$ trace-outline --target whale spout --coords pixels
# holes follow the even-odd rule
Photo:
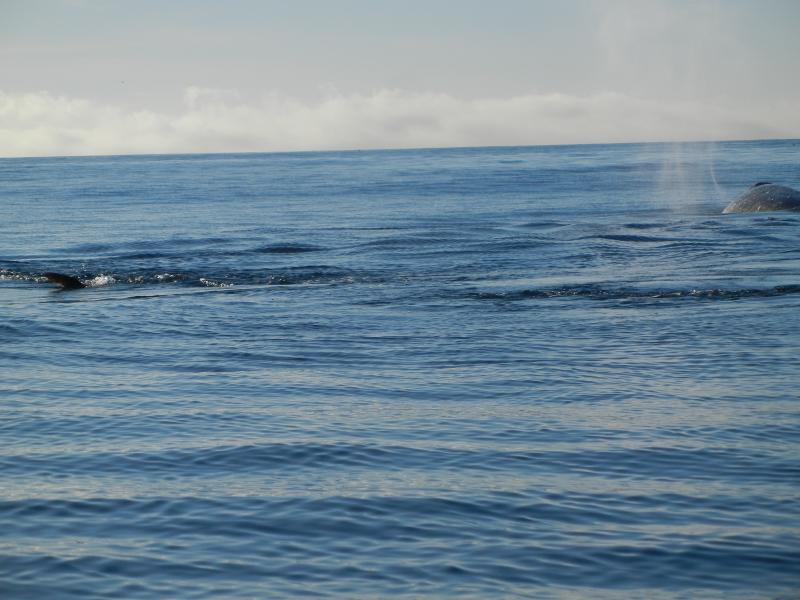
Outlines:
[[[72,276],[51,272],[46,272],[42,274],[48,281],[61,285],[63,289],[67,290],[78,289],[86,287],[80,280]]]
[[[800,192],[789,187],[763,182],[758,182],[725,207],[723,214],[745,212],[781,211],[800,211]]]

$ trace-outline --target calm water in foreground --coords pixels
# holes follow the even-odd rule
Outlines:
[[[631,145],[243,155],[0,159],[0,598],[19,598],[564,598],[791,598],[800,590],[800,213],[719,215],[727,201],[758,180],[800,187],[800,141],[678,145]],[[61,293],[41,278],[45,270],[79,275],[90,287]]]

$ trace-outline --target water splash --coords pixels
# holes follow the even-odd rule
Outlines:
[[[711,143],[708,147],[709,159],[709,171],[716,195],[718,200],[722,203],[726,202],[727,199],[717,179],[714,164],[714,154],[715,144]]]
[[[111,285],[117,282],[117,280],[113,275],[100,274],[84,282],[85,287],[102,287],[106,286]]]

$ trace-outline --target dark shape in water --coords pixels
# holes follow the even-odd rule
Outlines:
[[[733,201],[723,210],[723,214],[742,212],[785,211],[800,211],[800,192],[791,188],[766,182],[759,182],[750,187],[747,191]]]
[[[72,276],[51,272],[46,272],[42,275],[49,281],[61,285],[64,290],[80,289],[86,287],[80,280]]]

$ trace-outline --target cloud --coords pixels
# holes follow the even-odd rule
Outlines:
[[[238,91],[233,89],[227,89],[213,88],[194,86],[190,86],[184,90],[184,102],[189,109],[194,109],[202,104],[217,103],[215,104],[234,103],[240,101],[240,95]]]
[[[525,95],[503,98],[461,99],[448,94],[384,90],[365,95],[332,93],[318,101],[301,101],[279,94],[270,94],[257,101],[246,101],[235,91],[193,87],[185,90],[183,109],[174,113],[131,109],[44,92],[17,94],[0,92],[0,156],[17,156],[320,150],[334,149],[553,144],[640,141],[677,141],[800,137],[800,115],[792,102],[774,103],[757,111],[694,102],[655,101],[612,92],[581,96],[559,94]]]

